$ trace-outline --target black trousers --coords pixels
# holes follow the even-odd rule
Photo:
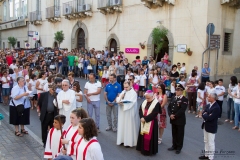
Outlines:
[[[222,107],[223,101],[216,100],[216,101],[220,107],[220,111],[219,118],[221,118],[222,114]]]
[[[210,81],[209,77],[202,77],[201,82],[202,82],[206,83],[209,79]]]
[[[178,125],[172,124],[172,143],[173,143],[172,147],[177,150],[181,150],[183,146],[184,134],[184,129],[185,125]]]
[[[46,113],[44,121],[41,123],[42,135],[42,141],[44,145],[45,146],[47,138],[48,132],[48,127],[49,125],[51,129],[53,127],[54,117],[54,112],[51,113]]]
[[[68,75],[68,66],[63,66],[62,69],[62,74],[66,76]]]

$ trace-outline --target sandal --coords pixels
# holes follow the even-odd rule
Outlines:
[[[28,131],[24,130],[26,129],[21,129],[21,133],[26,134],[28,134]]]
[[[15,136],[17,136],[22,137],[23,135],[18,131],[17,133],[15,130]]]
[[[240,129],[236,126],[235,126],[231,129],[235,130],[236,129]]]
[[[162,143],[162,139],[160,138],[158,138],[158,144],[161,144]]]

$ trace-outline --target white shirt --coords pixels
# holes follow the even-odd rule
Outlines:
[[[240,104],[240,94],[240,90],[238,86],[237,85],[234,89],[234,92],[237,93],[237,97],[239,97],[239,98],[235,98],[234,102],[238,104]]]
[[[180,74],[181,72],[182,74],[186,72],[186,68],[184,67],[183,66],[180,70]]]
[[[36,80],[33,81],[32,78],[29,82],[30,85],[31,83],[31,88],[32,94],[37,94],[36,85]]]
[[[215,88],[208,88],[207,91],[208,94],[215,93],[216,93]]]
[[[40,82],[38,83],[40,83],[38,88],[44,89],[43,88],[44,86],[47,82],[46,78],[45,80],[41,79],[36,80]],[[37,93],[42,93],[44,91],[40,90],[37,90]]]
[[[104,70],[102,76],[102,78],[108,79],[109,77],[109,71],[108,70]]]
[[[8,75],[7,79],[3,76],[1,79],[2,82],[7,82],[7,80],[10,81],[10,77]],[[10,88],[10,87],[9,83],[4,83],[6,84],[2,84],[2,88]]]
[[[140,76],[138,75],[136,75],[134,81],[134,83],[139,84],[140,78]]]
[[[74,96],[76,97],[76,106],[77,108],[82,107],[82,102],[77,101],[78,100],[81,98],[78,96]],[[82,96],[82,91],[78,92],[79,93],[75,92],[77,94],[81,94]]]
[[[144,83],[147,78],[145,74],[139,76],[140,79],[139,86],[145,86],[145,83]]]
[[[97,81],[94,83],[86,82],[85,87],[84,88],[88,90],[87,93],[92,93],[97,92],[98,89],[101,88],[101,83],[98,81]],[[87,97],[92,101],[99,101],[100,99],[100,93],[98,95],[94,95]]]
[[[171,89],[171,93],[175,93],[175,85],[174,87],[172,82],[171,84],[171,88],[169,89]]]
[[[204,98],[204,90],[202,90],[198,89],[197,92],[198,93],[200,93],[200,97],[203,98]],[[197,96],[197,102],[202,102],[202,99],[199,98],[199,96]]]
[[[9,67],[10,68],[13,70],[15,69],[13,68],[17,68],[17,65],[12,63]]]
[[[217,95],[223,93],[225,93],[225,87],[223,86],[219,86],[219,85],[215,87],[215,90]],[[222,96],[218,96],[218,99],[219,101],[223,101],[223,94]]]
[[[50,86],[48,85],[52,83],[45,83],[43,87],[43,91],[46,92],[50,91],[49,90],[48,86]]]
[[[177,83],[180,83],[185,89],[186,85],[186,82],[184,81],[180,81]]]

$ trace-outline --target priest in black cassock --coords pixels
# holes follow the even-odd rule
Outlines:
[[[145,155],[153,155],[157,153],[158,151],[158,126],[157,115],[162,112],[161,109],[161,107],[157,99],[154,98],[153,93],[151,90],[148,90],[145,94],[145,96],[146,100],[142,103],[139,109],[139,113],[141,124],[140,123],[140,128],[136,150],[141,151],[142,154]]]

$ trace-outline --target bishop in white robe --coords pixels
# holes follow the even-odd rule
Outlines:
[[[139,128],[140,123],[138,111],[137,100],[137,95],[133,88],[132,89],[128,83],[124,83],[124,88],[127,90],[122,91],[122,92],[116,100],[118,103],[122,101],[128,101],[128,103],[120,103],[118,106],[118,121],[117,140],[117,145],[121,145],[123,143],[124,146],[127,146],[132,147],[137,145],[137,141]]]
[[[59,114],[65,115],[66,117],[66,121],[63,127],[64,130],[67,130],[68,126],[70,126],[70,115],[73,110],[76,109],[76,104],[75,91],[69,89],[69,81],[67,80],[63,80],[62,82],[62,86],[63,90],[58,93],[57,98],[57,106],[59,110]]]

